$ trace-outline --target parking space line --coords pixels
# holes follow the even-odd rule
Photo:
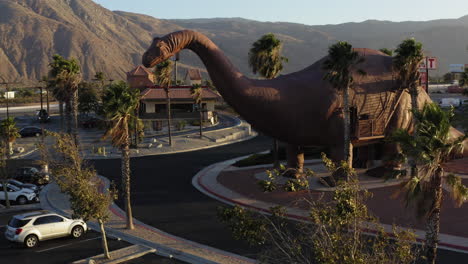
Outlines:
[[[36,253],[40,253],[56,249],[60,248],[65,247],[76,244],[89,241],[97,239],[100,239],[101,237],[102,236],[97,236],[99,237],[96,237],[88,239],[75,242],[63,245],[57,246],[55,247],[42,250],[36,251]]]

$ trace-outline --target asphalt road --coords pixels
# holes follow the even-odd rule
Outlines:
[[[260,136],[251,140],[235,144],[205,150],[168,155],[149,156],[131,159],[132,179],[132,200],[134,217],[171,234],[245,256],[255,258],[260,249],[250,247],[243,242],[234,240],[229,231],[217,218],[216,213],[217,207],[226,205],[208,197],[196,190],[191,183],[192,177],[200,170],[214,163],[268,149],[272,143],[270,138]],[[117,186],[120,186],[120,160],[95,160],[94,164],[99,173],[116,182]],[[438,263],[468,263],[468,254],[440,250]],[[118,204],[123,208],[122,203],[119,199]]]
[[[191,179],[201,169],[211,164],[233,158],[268,149],[272,139],[260,136],[252,140],[225,146],[198,151],[167,155],[150,156],[131,159],[132,179],[132,200],[134,216],[146,223],[169,233],[204,244],[250,257],[255,257],[256,249],[249,248],[245,243],[233,240],[229,231],[218,220],[216,214],[217,207],[225,205],[201,193],[191,185]],[[95,160],[94,164],[99,173],[116,182],[117,186],[120,186],[120,159],[115,160]],[[122,203],[118,200],[119,205],[123,208]]]
[[[69,237],[45,241],[40,242],[38,247],[31,249],[24,248],[21,244],[12,243],[4,238],[5,226],[13,215],[28,212],[26,211],[19,211],[14,213],[0,213],[0,257],[1,263],[18,263],[25,264],[32,263],[36,264],[41,263],[47,264],[58,263],[69,263],[78,260],[97,255],[102,253],[101,246],[100,234],[93,231],[88,231],[85,236],[79,239],[73,239]],[[149,254],[140,258],[124,262],[128,264],[144,263],[157,264],[182,264],[183,262],[158,256],[154,254]],[[109,249],[114,250],[130,246],[130,244],[124,241],[119,241],[108,237]]]

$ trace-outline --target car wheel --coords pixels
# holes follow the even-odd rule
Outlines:
[[[27,198],[23,196],[19,196],[17,199],[18,204],[23,205],[27,203],[28,202]]]
[[[35,133],[35,136],[38,137],[40,136],[40,133]]]
[[[38,242],[38,237],[35,235],[29,235],[25,238],[24,243],[25,247],[30,248],[36,247],[37,246],[39,241]]]
[[[78,225],[78,226],[73,227],[72,231],[71,232],[72,237],[74,238],[78,238],[82,236],[84,232],[84,231],[83,227]]]

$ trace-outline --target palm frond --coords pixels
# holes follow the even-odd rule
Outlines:
[[[462,181],[460,177],[453,174],[450,174],[446,177],[445,182],[450,189],[450,194],[456,203],[456,206],[459,207],[468,199],[468,189],[463,183],[462,185]]]
[[[112,84],[107,88],[103,97],[103,109],[111,124],[105,133],[103,138],[111,137],[112,143],[115,146],[121,148],[123,145],[128,144],[129,130],[129,120],[134,115],[139,103],[139,93],[137,89],[132,90],[125,82],[121,81]]]

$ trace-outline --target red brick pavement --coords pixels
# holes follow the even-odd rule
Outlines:
[[[271,193],[263,193],[260,189],[254,176],[257,173],[266,169],[251,169],[253,170],[233,171],[224,171],[220,173],[217,179],[219,183],[243,196],[262,201],[287,206],[296,207],[304,209],[307,205],[304,199],[316,200],[323,196],[326,199],[330,199],[331,192],[311,192],[305,191],[292,193],[284,191],[280,188]],[[392,186],[373,189],[369,190],[373,193],[373,197],[367,201],[370,211],[379,218],[382,223],[390,225],[394,223],[401,226],[425,230],[423,221],[419,220],[415,217],[415,212],[414,208],[407,208],[401,199],[395,199],[391,198],[399,186]],[[464,204],[461,208],[456,208],[452,200],[445,192],[441,217],[441,233],[463,237],[468,237],[468,204]],[[446,167],[452,170],[468,169],[467,163],[462,162],[453,162]],[[466,185],[468,180],[463,180]]]
[[[453,160],[444,164],[444,167],[447,172],[451,172],[455,173],[464,174],[468,175],[468,158],[463,158],[465,159],[461,159]]]

